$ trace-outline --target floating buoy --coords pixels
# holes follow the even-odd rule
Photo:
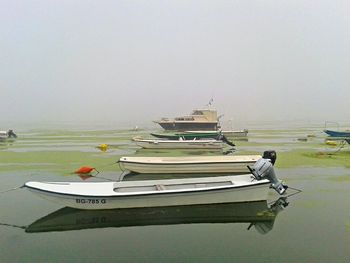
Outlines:
[[[93,168],[88,166],[84,166],[75,171],[76,174],[88,174],[92,172],[95,168]]]
[[[337,144],[337,142],[336,141],[328,140],[327,139],[326,144],[332,146],[336,146]]]
[[[106,144],[101,144],[98,148],[102,151],[107,151],[108,145]]]

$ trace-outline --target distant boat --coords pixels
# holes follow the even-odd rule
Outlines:
[[[151,135],[157,138],[172,140],[178,140],[182,139],[185,140],[206,139],[214,139],[222,141],[227,144],[231,146],[235,146],[235,145],[232,141],[228,140],[226,136],[224,135],[219,131],[186,131],[182,133],[164,134],[159,134],[151,133]]]
[[[176,130],[180,131],[195,130],[207,130],[214,131],[218,130],[219,126],[219,119],[217,115],[217,110],[208,108],[206,109],[196,109],[189,115],[172,118],[163,118],[158,121],[153,121],[160,125],[163,129],[168,130]]]
[[[172,133],[151,133],[152,136],[158,138],[172,140],[184,139],[184,140],[203,139],[216,139],[220,136],[220,132],[215,131],[212,131],[208,132],[192,132]]]
[[[11,130],[7,131],[0,131],[0,141],[4,141],[9,139],[13,139],[17,138],[17,135],[12,131],[14,130]]]
[[[286,197],[282,197],[269,206],[266,201],[236,203],[210,204],[192,205],[182,205],[163,207],[139,208],[114,209],[110,210],[83,210],[66,207],[58,210],[37,220],[25,228],[25,232],[29,233],[67,231],[87,229],[131,227],[140,226],[169,225],[185,224],[244,223],[250,224],[248,231],[253,225],[259,233],[264,234],[272,230],[277,215],[281,211],[288,205]]]
[[[178,140],[156,139],[147,139],[133,138],[133,141],[139,146],[146,149],[223,149],[224,145],[224,142],[220,140],[211,139],[189,140]]]
[[[327,130],[327,129],[323,131],[328,135],[332,137],[349,137],[350,139],[350,131],[341,131]]]
[[[119,163],[122,169],[135,173],[165,174],[166,173],[179,174],[202,173],[241,173],[248,172],[247,165],[253,165],[262,156],[258,155],[245,155],[241,156],[235,155],[220,155],[218,156],[192,156],[170,157],[122,157],[119,159]]]
[[[216,139],[220,136],[220,132],[216,131],[212,131],[208,132],[199,131],[197,132],[193,132],[173,133],[162,133],[164,134],[151,133],[151,135],[157,138],[167,139],[171,140],[186,139],[184,140],[203,139]]]

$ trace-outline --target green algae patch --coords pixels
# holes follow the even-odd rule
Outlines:
[[[68,152],[46,151],[44,152],[0,152],[0,161],[1,159],[0,167],[1,171],[24,171],[22,170],[49,171],[66,174],[67,173],[71,173],[83,166],[90,166],[98,169],[104,166],[104,170],[111,171],[115,170],[120,171],[118,164],[112,165],[114,163],[116,163],[120,156],[115,156],[102,153],[74,152]]]
[[[317,201],[309,200],[307,201],[303,201],[299,202],[299,204],[300,206],[308,209],[318,207],[325,207],[325,204],[323,202]]]
[[[342,176],[335,176],[327,178],[331,181],[338,182],[350,182],[350,175],[346,175]]]
[[[333,153],[329,153],[320,151],[310,150],[294,150],[296,151],[281,152],[277,153],[277,158],[276,167],[281,168],[306,167],[350,167],[350,152],[348,151]]]

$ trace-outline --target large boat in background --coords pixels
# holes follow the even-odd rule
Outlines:
[[[206,109],[196,109],[189,115],[172,118],[163,118],[158,121],[153,121],[160,125],[163,129],[167,130],[188,131],[193,130],[197,130],[204,131],[202,130],[217,131],[219,128],[219,118],[217,115],[217,110],[208,108]]]

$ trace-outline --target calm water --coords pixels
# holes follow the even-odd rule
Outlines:
[[[147,209],[137,209],[102,211],[81,211],[62,207],[39,198],[23,189],[0,194],[0,262],[348,262],[350,255],[350,169],[345,166],[309,167],[304,163],[295,168],[276,168],[278,176],[294,188],[302,189],[302,193],[291,196],[284,200],[278,200],[272,192],[268,201],[246,204],[237,204]],[[13,143],[0,145],[0,167],[1,191],[18,186],[29,180],[60,180],[82,180],[71,172],[83,165],[89,165],[99,168],[102,177],[114,178],[121,173],[118,166],[113,163],[122,155],[136,154],[137,148],[128,140],[135,135],[146,136],[148,132],[116,131],[83,131],[55,130],[37,131],[22,131],[19,139]],[[258,152],[271,147],[289,151],[307,149],[311,152],[324,147],[317,131],[303,130],[271,131],[252,131],[248,141],[237,142],[237,152],[254,151]],[[314,132],[318,136],[312,141],[300,142],[296,139]],[[138,154],[177,154],[192,154],[185,152],[165,153],[161,151],[153,153],[138,151]],[[105,152],[101,152],[96,146],[106,142],[111,147]],[[349,152],[349,148],[343,148],[343,152]]]

